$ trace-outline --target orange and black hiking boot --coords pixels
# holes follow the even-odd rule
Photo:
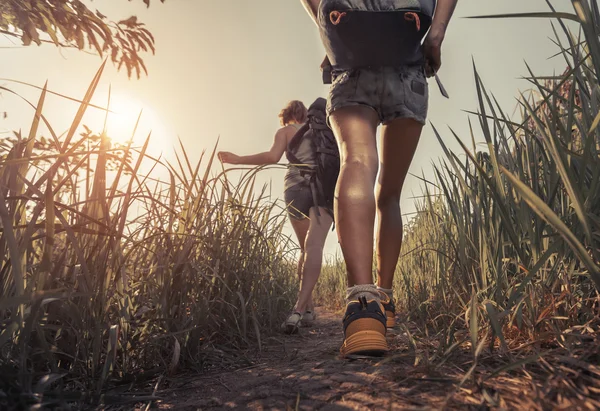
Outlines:
[[[376,356],[380,356],[389,350],[386,339],[386,317],[384,309],[381,303],[375,299],[367,301],[366,297],[362,296],[357,299],[359,300],[348,303],[346,313],[343,320],[344,332],[344,341],[340,349],[340,353],[344,356],[354,354]]]
[[[380,292],[381,296],[381,304],[383,305],[386,317],[386,328],[393,328],[395,325],[395,304],[392,298],[391,298],[384,292]]]

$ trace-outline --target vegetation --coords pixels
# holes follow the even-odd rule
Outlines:
[[[1,366],[0,406],[7,407],[6,398],[17,398],[23,405],[106,404],[152,398],[152,386],[138,396],[109,395],[120,384],[144,381],[186,368],[198,370],[239,365],[248,349],[261,349],[267,336],[290,308],[297,286],[290,240],[282,235],[283,216],[254,187],[254,170],[233,185],[224,172],[211,177],[214,150],[193,165],[182,146],[176,165],[146,155],[146,147],[114,146],[105,133],[77,132],[102,72],[102,67],[90,86],[68,133],[60,139],[42,113],[47,90],[43,88],[28,136],[18,134],[0,144],[0,328]],[[398,310],[406,319],[401,326],[418,363],[435,370],[454,357],[466,366],[459,387],[471,380],[481,390],[486,406],[502,406],[502,400],[490,388],[490,382],[502,375],[504,387],[511,377],[544,380],[534,406],[543,409],[556,406],[600,407],[592,398],[600,396],[600,209],[600,13],[595,2],[572,0],[575,14],[548,12],[503,17],[555,17],[555,40],[568,68],[561,76],[527,76],[534,89],[520,98],[521,117],[509,118],[485,87],[475,68],[475,83],[479,106],[468,136],[435,132],[446,154],[434,168],[435,180],[425,182],[416,217],[405,228],[404,251],[397,268],[395,288]],[[324,268],[314,299],[340,309],[346,288],[344,263],[331,260]],[[171,179],[165,182],[140,172],[142,163],[167,168]],[[457,139],[462,151],[455,154],[446,144],[448,136]],[[565,21],[575,22],[581,30],[574,34]],[[485,141],[486,150],[478,150],[477,140]],[[51,135],[40,136],[42,123]]]
[[[135,16],[116,22],[111,21],[99,11],[93,12],[81,0],[8,0],[0,3],[0,34],[20,38],[24,46],[47,43],[62,47],[72,47],[83,51],[87,47],[95,51],[100,57],[110,56],[111,60],[119,69],[124,65],[130,78],[134,70],[139,79],[142,69],[147,75],[147,71],[141,53],[150,51],[154,53],[154,37]],[[146,5],[150,7],[150,0],[143,0]]]
[[[418,215],[407,229],[404,255],[398,268],[398,289],[405,306],[433,326],[457,321],[439,314],[469,310],[466,323],[474,323],[478,316],[490,325],[490,331],[505,347],[506,339],[503,330],[520,335],[529,341],[552,335],[557,341],[574,326],[582,336],[598,327],[600,276],[600,192],[597,178],[600,174],[600,135],[597,96],[600,68],[600,16],[596,7],[592,11],[585,2],[573,1],[577,15],[563,15],[581,23],[584,39],[576,38],[561,21],[568,44],[560,47],[569,69],[560,77],[536,77],[531,71],[528,78],[535,88],[531,95],[521,99],[522,121],[511,121],[485,89],[475,70],[477,94],[480,102],[478,117],[482,135],[488,148],[485,152],[476,151],[474,129],[470,137],[474,148],[470,149],[456,133],[452,133],[464,150],[465,160],[449,150],[440,134],[434,130],[447,156],[435,169],[436,181],[427,183]],[[481,329],[471,327],[473,344]],[[555,29],[557,44],[563,41]]]
[[[434,168],[435,181],[424,180],[423,198],[418,201],[418,215],[406,226],[402,254],[397,267],[395,289],[399,311],[419,327],[412,331],[416,344],[430,350],[422,360],[435,366],[442,364],[465,348],[471,351],[470,369],[462,382],[477,375],[489,377],[501,372],[521,369],[525,364],[534,363],[527,370],[529,376],[544,372],[550,375],[547,390],[539,395],[550,408],[560,392],[564,397],[583,398],[600,395],[599,369],[595,366],[600,360],[600,181],[600,121],[598,93],[600,84],[600,14],[596,3],[573,0],[575,14],[541,13],[508,17],[561,17],[557,24],[553,25],[560,56],[569,68],[560,76],[536,76],[530,69],[527,78],[534,88],[520,99],[520,120],[510,119],[487,90],[475,68],[475,79],[479,108],[476,117],[479,130],[471,123],[471,135],[461,137],[451,129],[447,137],[434,128],[445,155]],[[341,297],[335,281],[343,281],[343,268],[330,267],[321,282],[329,288],[320,292]],[[459,154],[447,147],[448,137],[455,138],[463,149]],[[574,20],[580,25],[581,33],[572,33],[564,20]],[[477,151],[477,140],[485,142],[486,150]]]
[[[224,173],[211,177],[209,173],[214,156],[213,150],[193,165],[183,147],[175,166],[146,155],[149,138],[141,149],[128,145],[113,147],[107,135],[76,134],[102,71],[102,67],[90,86],[68,133],[60,140],[43,114],[46,88],[41,93],[29,134],[5,141],[0,160],[0,251],[0,339],[2,372],[0,390],[10,398],[18,398],[22,406],[37,404],[47,407],[68,401],[85,404],[117,401],[104,393],[116,384],[138,382],[186,368],[199,370],[241,363],[247,349],[261,349],[264,334],[280,324],[295,293],[294,264],[288,259],[289,239],[280,232],[285,218],[254,187],[254,173],[249,173],[238,184],[232,184]],[[152,170],[167,167],[171,179],[165,182],[140,172],[142,164],[150,162]],[[51,136],[39,136],[43,124]],[[7,407],[6,396],[1,396],[0,408]],[[140,395],[117,400],[140,401]]]

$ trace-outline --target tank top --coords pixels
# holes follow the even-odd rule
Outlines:
[[[290,165],[284,179],[284,191],[299,184],[308,184],[307,177],[302,176],[298,167]],[[303,140],[298,147],[296,155],[302,164],[310,164],[312,160],[311,144],[309,140]],[[302,124],[298,125],[292,125],[298,130],[304,125]]]

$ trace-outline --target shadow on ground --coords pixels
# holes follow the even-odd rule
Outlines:
[[[264,410],[404,410],[455,409],[564,409],[564,405],[572,409],[593,409],[600,404],[590,396],[573,395],[551,399],[543,388],[548,382],[522,372],[513,375],[502,374],[486,381],[481,378],[462,380],[473,363],[469,352],[457,352],[442,364],[429,364],[422,358],[428,358],[427,347],[421,347],[425,352],[418,353],[410,348],[408,335],[398,326],[388,334],[391,353],[384,358],[374,359],[360,358],[342,361],[338,352],[341,341],[340,314],[322,310],[313,328],[302,328],[299,335],[289,336],[282,335],[269,339],[251,367],[192,378],[183,386],[156,392],[162,398],[157,404],[161,410],[217,410],[240,409]]]

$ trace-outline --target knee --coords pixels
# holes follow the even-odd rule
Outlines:
[[[378,209],[380,209],[389,207],[394,206],[399,208],[400,204],[400,192],[391,192],[379,191],[376,197],[376,201]]]
[[[342,167],[349,169],[354,169],[358,170],[362,173],[366,172],[373,175],[376,175],[378,170],[378,159],[376,153],[375,155],[367,153],[354,153],[347,155],[343,162]]]

